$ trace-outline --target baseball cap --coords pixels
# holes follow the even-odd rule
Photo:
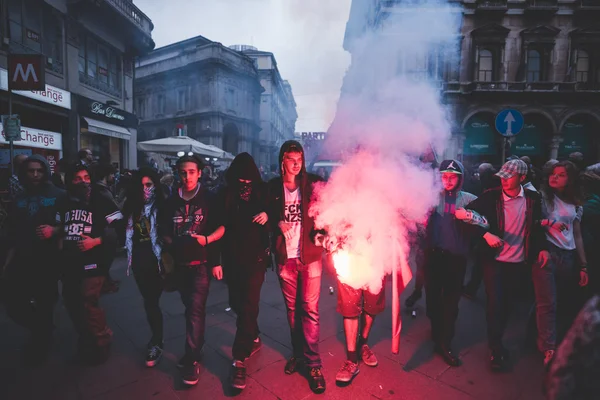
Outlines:
[[[453,160],[444,160],[440,165],[439,169],[441,173],[449,173],[462,174],[462,171],[457,161]]]
[[[503,179],[508,179],[512,177],[517,174],[522,175],[526,175],[528,172],[528,168],[526,163],[519,159],[514,159],[516,160],[511,160],[507,162],[503,165],[501,170],[495,175]]]

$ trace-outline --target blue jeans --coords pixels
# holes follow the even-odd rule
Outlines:
[[[288,259],[286,264],[278,266],[281,287],[286,305],[288,321],[290,327],[294,358],[303,358],[308,368],[321,367],[321,362],[318,345],[320,332],[318,303],[320,298],[322,265],[320,261],[298,268],[300,261],[296,259]]]
[[[575,265],[575,250],[563,250],[549,243],[550,260],[543,269],[537,265],[533,265],[532,276],[534,285],[536,302],[536,320],[538,331],[537,345],[540,351],[555,350],[557,346],[557,338],[560,326],[560,331],[566,331],[572,320],[570,309],[578,303],[579,275]]]
[[[186,332],[185,354],[186,358],[196,361],[200,360],[204,343],[205,331],[206,305],[209,289],[210,280],[209,275],[209,268],[205,265],[200,265],[196,266],[176,266],[176,285],[185,308]]]

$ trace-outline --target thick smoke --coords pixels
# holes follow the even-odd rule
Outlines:
[[[418,224],[423,223],[431,207],[438,203],[439,189],[436,177],[431,168],[418,160],[432,145],[438,154],[442,153],[450,136],[450,125],[434,84],[427,80],[428,72],[437,60],[431,55],[438,54],[448,63],[456,51],[456,38],[460,14],[444,3],[427,1],[417,6],[413,3],[409,8],[397,6],[387,19],[374,30],[366,29],[363,35],[354,39],[351,44],[352,64],[346,75],[336,117],[329,131],[326,145],[328,153],[343,153],[343,165],[332,174],[328,183],[317,188],[316,193],[317,200],[310,211],[319,226],[326,228],[333,240],[339,242],[345,252],[333,257],[340,279],[354,288],[367,288],[373,292],[379,292],[385,274],[390,274],[395,266],[400,270],[404,286],[412,278],[407,262],[410,239],[415,233]],[[365,9],[364,21],[372,17],[373,10]]]

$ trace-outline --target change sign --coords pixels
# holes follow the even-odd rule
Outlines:
[[[39,90],[43,91],[46,89],[45,82],[45,57],[42,55],[20,55],[10,54],[8,57],[8,86],[9,90]]]

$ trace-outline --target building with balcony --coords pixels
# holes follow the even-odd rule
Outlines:
[[[294,139],[295,126],[298,116],[291,86],[288,81],[282,79],[273,53],[258,50],[254,47],[245,45],[235,45],[231,48],[244,54],[254,60],[259,73],[260,83],[264,90],[261,96],[260,111],[260,120],[261,130],[259,136],[260,151],[256,161],[267,171],[272,164],[278,165],[279,149],[286,140]]]
[[[517,108],[524,116],[524,129],[510,140],[506,147],[507,154],[530,157],[537,166],[551,158],[564,159],[572,152],[582,152],[590,163],[600,158],[600,26],[600,0],[559,0],[450,0],[460,13],[462,21],[457,37],[458,49],[452,52],[432,52],[419,61],[411,60],[411,68],[402,72],[420,73],[440,89],[440,96],[450,112],[453,136],[445,157],[458,157],[468,164],[476,164],[485,161],[501,164],[503,138],[495,129],[495,116],[505,108]],[[414,2],[398,0],[354,0],[345,38],[345,48],[352,53],[354,39],[361,36],[362,32],[377,30],[383,21],[402,7],[410,7]],[[373,62],[370,60],[359,60],[353,58],[353,62]],[[415,62],[422,67],[415,69]]]
[[[148,140],[184,134],[206,144],[213,145],[233,154],[248,152],[256,158],[260,155],[260,103],[263,90],[254,60],[248,56],[203,37],[199,36],[162,47],[138,59],[135,67],[136,73],[135,91],[136,113],[140,121],[139,140]]]
[[[0,106],[2,114],[8,114],[7,61],[8,54],[41,54],[45,56],[45,91],[12,92],[12,112],[19,115],[27,133],[26,138],[43,137],[52,138],[52,147],[39,144],[44,142],[28,140],[15,143],[18,152],[28,154],[37,153],[45,155],[53,165],[61,157],[76,159],[78,149],[88,147],[101,159],[112,162],[122,168],[137,168],[136,150],[137,120],[133,112],[133,84],[134,78],[133,59],[154,49],[152,21],[130,0],[7,0],[0,3]],[[6,155],[2,153],[0,166],[6,166]],[[0,152],[5,152],[4,145]]]

